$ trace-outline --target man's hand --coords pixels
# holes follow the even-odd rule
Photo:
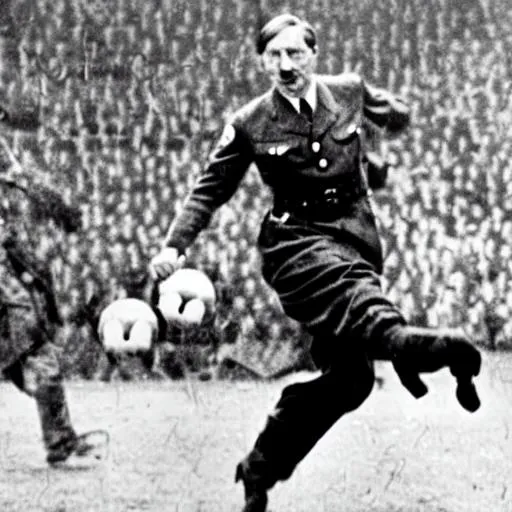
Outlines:
[[[150,260],[149,270],[151,278],[156,281],[164,280],[177,270],[183,267],[185,260],[185,255],[179,253],[178,249],[171,247],[166,247],[159,253]]]

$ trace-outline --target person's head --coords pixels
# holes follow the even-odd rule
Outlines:
[[[317,61],[317,46],[315,30],[309,23],[291,14],[283,14],[273,18],[263,26],[260,31],[256,46],[257,52],[260,55],[263,69],[277,89],[284,94],[297,97],[304,95],[310,85]]]

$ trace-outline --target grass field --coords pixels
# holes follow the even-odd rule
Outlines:
[[[311,377],[307,375],[295,375],[273,383],[179,382],[133,384],[67,383],[74,422],[78,429],[105,428],[111,433],[106,459],[93,469],[48,469],[45,463],[34,403],[9,384],[0,385],[0,511],[91,512],[157,511],[176,512],[240,512],[243,495],[242,487],[233,483],[235,463],[247,452],[284,385],[291,380]],[[457,405],[448,371],[428,377],[431,393],[417,402],[402,388],[388,365],[379,366],[378,373],[385,378],[383,389],[377,389],[358,411],[342,419],[317,446],[288,482],[279,485],[269,494],[272,512],[487,512],[512,512],[512,355],[486,354],[483,374],[478,380],[483,406],[472,416]]]

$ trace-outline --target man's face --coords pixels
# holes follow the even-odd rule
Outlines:
[[[317,56],[316,49],[312,49],[305,43],[303,27],[292,26],[284,29],[268,42],[262,57],[263,68],[276,88],[281,92],[293,97],[299,97],[304,95],[309,87],[316,64]]]

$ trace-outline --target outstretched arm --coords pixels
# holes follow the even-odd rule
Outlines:
[[[409,106],[401,97],[383,89],[377,88],[365,83],[364,86],[364,114],[369,120],[385,130],[388,136],[398,135],[410,124],[410,110]]]
[[[182,210],[173,221],[164,240],[162,251],[153,258],[150,264],[150,274],[153,279],[158,280],[166,278],[183,265],[185,250],[190,246],[201,231],[208,226],[215,211],[232,197],[239,185],[253,158],[251,147],[241,130],[229,123],[224,129],[223,133],[215,149],[211,155],[206,169],[198,178],[195,185],[186,200]]]
[[[170,227],[164,242],[165,247],[174,247],[183,252],[194,240],[201,230],[207,227],[214,212],[233,196],[252,159],[252,152],[241,130],[232,125],[228,124],[209,159],[209,163],[203,173],[199,176],[182,209]]]

